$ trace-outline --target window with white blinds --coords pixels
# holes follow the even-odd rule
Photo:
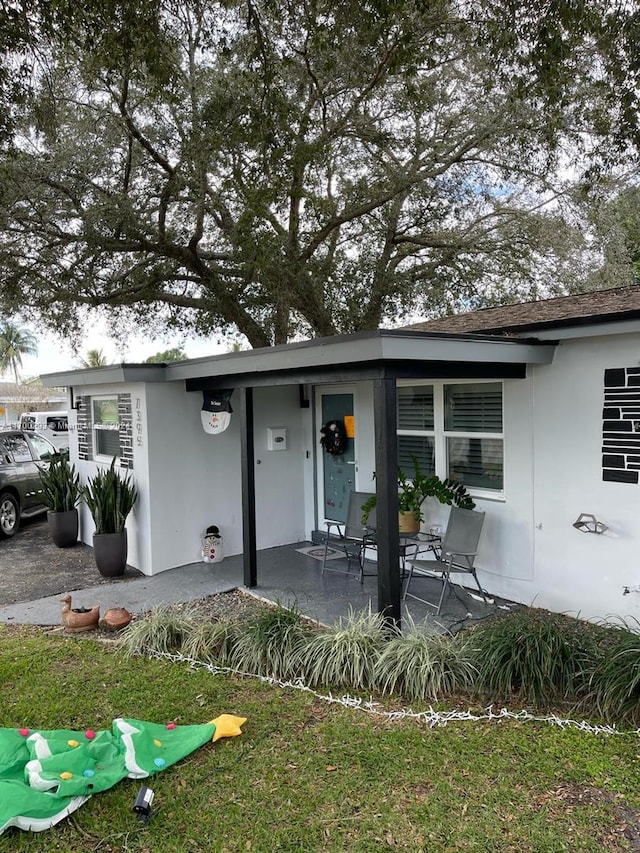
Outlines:
[[[434,473],[460,481],[472,490],[502,491],[504,486],[503,388],[501,382],[475,382],[471,383],[438,383],[402,386],[398,387],[397,419],[399,464],[405,471],[413,468],[413,457],[417,458],[421,468],[427,474]]]
[[[445,420],[445,431],[456,432],[467,432],[502,433],[502,383],[472,383],[474,384],[445,385],[444,390]]]
[[[434,407],[434,389],[432,385],[398,386],[397,396],[398,465],[406,472],[413,470],[413,457],[417,459],[421,470],[428,475],[435,473]]]
[[[432,385],[419,386],[405,386],[399,387],[397,392],[398,420],[398,430],[434,430],[434,390]]]
[[[446,439],[447,477],[463,482],[468,488],[502,490],[504,485],[503,456],[503,424],[502,383],[471,383],[444,385],[444,427]]]

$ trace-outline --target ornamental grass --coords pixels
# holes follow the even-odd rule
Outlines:
[[[381,693],[401,694],[408,699],[437,701],[448,695],[469,689],[478,673],[471,661],[469,636],[437,633],[427,622],[417,624],[407,618],[403,633],[393,637],[385,644],[376,660],[374,668],[374,683]]]
[[[241,631],[237,631],[224,656],[223,662],[234,669],[281,679],[295,678],[299,675],[301,651],[305,646],[311,629],[296,609],[286,608],[278,604],[274,607],[267,607],[247,622]]]
[[[171,605],[161,605],[152,609],[145,618],[132,621],[124,630],[119,642],[120,647],[125,656],[146,655],[157,653],[174,653],[180,650],[184,641],[193,635],[200,621],[195,610],[189,607],[178,609]]]
[[[590,675],[588,700],[605,719],[640,725],[640,634],[636,632],[639,626],[636,622],[632,632],[626,622],[610,629],[607,644],[597,659]]]
[[[315,686],[332,686],[349,687],[353,689],[371,689],[375,683],[375,669],[377,660],[388,638],[388,628],[382,616],[369,609],[358,613],[350,610],[349,616],[328,630],[314,634],[301,652],[301,662],[302,674],[306,682]]]
[[[426,623],[415,624],[407,617],[401,633],[392,631],[380,614],[368,610],[353,613],[327,630],[308,621],[295,609],[279,606],[266,606],[248,619],[212,618],[195,607],[158,606],[146,618],[134,620],[122,633],[119,644],[125,656],[180,653],[189,658],[279,680],[302,680],[311,687],[342,688],[401,696],[411,701],[441,702],[448,697],[466,695],[469,701],[527,703],[538,709],[572,708],[583,713],[595,713],[608,722],[640,723],[640,634],[623,625],[597,625],[541,610],[524,609],[489,619],[475,628],[454,634],[438,633]]]

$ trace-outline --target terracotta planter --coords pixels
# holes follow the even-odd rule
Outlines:
[[[398,519],[400,534],[414,534],[418,532],[420,528],[420,520],[416,518],[413,512],[409,511],[410,512],[399,512]]]
[[[48,524],[51,537],[57,547],[64,548],[76,546],[78,538],[78,511],[74,508],[73,510],[62,512],[53,512],[49,511],[47,514]]]
[[[126,529],[120,532],[104,534],[93,534],[93,541],[94,555],[98,571],[105,577],[116,577],[124,574],[126,566],[128,545]]]
[[[105,614],[103,618],[106,628],[115,631],[119,630],[127,626],[131,622],[132,614],[123,607],[110,608]]]

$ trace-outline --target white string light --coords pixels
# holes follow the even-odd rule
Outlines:
[[[193,668],[205,669],[213,675],[231,674],[242,677],[256,679],[264,683],[283,689],[294,689],[307,693],[324,702],[338,705],[392,721],[413,720],[424,724],[431,728],[446,726],[453,722],[491,722],[503,720],[544,723],[564,729],[572,729],[595,735],[623,735],[640,736],[640,729],[629,731],[622,731],[611,725],[597,725],[585,720],[577,720],[559,717],[555,714],[539,716],[524,710],[513,712],[505,708],[495,711],[492,706],[487,707],[483,713],[475,713],[469,710],[439,711],[430,706],[428,710],[418,711],[411,709],[384,710],[379,703],[372,699],[366,700],[346,694],[342,696],[335,696],[330,692],[326,694],[320,693],[307,686],[302,679],[288,681],[204,662],[179,653],[153,652],[148,656],[187,664]]]

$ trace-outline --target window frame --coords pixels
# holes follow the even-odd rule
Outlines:
[[[437,428],[438,419],[435,382],[431,381],[407,380],[408,381],[398,382],[396,393],[396,398],[400,397],[398,393],[400,388],[415,387],[419,386],[432,389],[433,395],[434,425],[432,429],[409,429],[397,427],[397,437],[404,436],[422,438],[431,438],[433,441],[434,469],[434,473],[437,473],[438,467]],[[396,419],[399,420],[398,403],[396,401]]]
[[[91,430],[93,442],[93,457],[94,461],[110,464],[115,456],[116,462],[120,462],[120,425],[119,418],[115,428],[100,424],[95,418],[95,402],[114,401],[116,405],[116,411],[119,412],[119,399],[117,394],[105,394],[91,397]],[[118,434],[118,454],[110,455],[98,451],[98,432],[113,432]]]
[[[448,438],[482,438],[500,440],[502,447],[502,487],[498,489],[484,488],[465,484],[468,492],[475,498],[501,501],[505,499],[506,466],[505,461],[505,416],[504,404],[505,384],[503,380],[470,378],[455,380],[399,380],[397,388],[421,385],[433,387],[434,423],[434,430],[413,430],[397,429],[398,436],[402,435],[431,436],[434,440],[435,472],[442,480],[449,477]],[[476,384],[499,384],[501,389],[502,421],[502,432],[455,431],[445,430],[445,387],[447,386]]]

